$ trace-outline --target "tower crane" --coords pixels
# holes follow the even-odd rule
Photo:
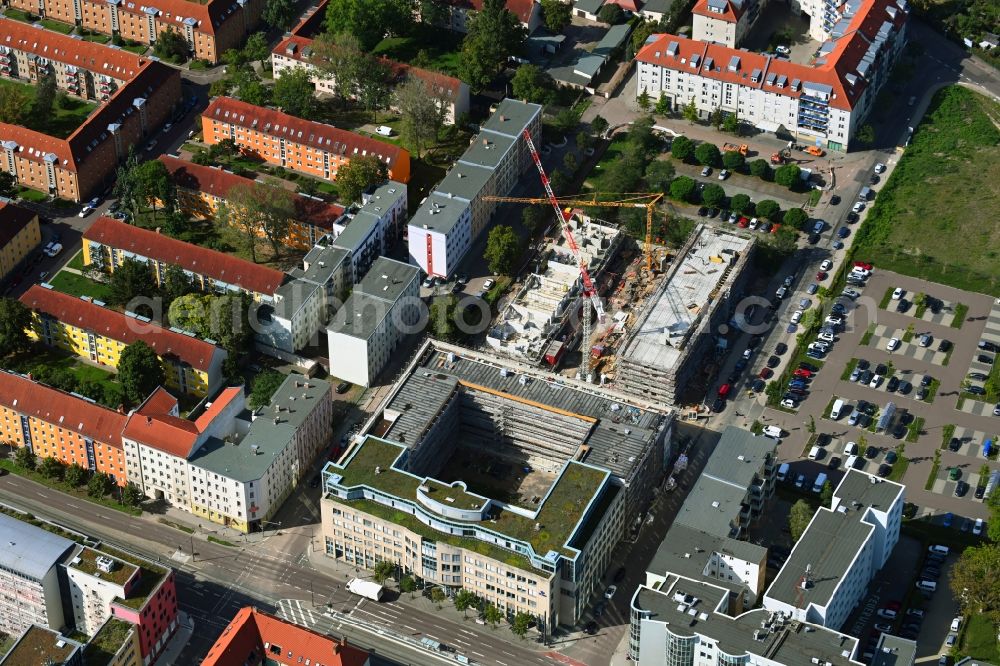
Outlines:
[[[587,269],[586,264],[569,224],[570,210],[562,207],[577,205],[587,206],[640,207],[647,209],[647,220],[644,251],[646,255],[647,270],[652,268],[652,218],[655,205],[663,197],[662,193],[644,194],[637,194],[628,199],[615,201],[597,201],[597,195],[593,195],[593,200],[576,200],[557,197],[554,193],[529,131],[525,128],[523,136],[546,193],[545,198],[528,198],[485,196],[484,200],[513,203],[542,204],[550,204],[555,212],[568,246],[578,265],[583,286],[582,298],[583,304],[581,335],[581,377],[589,380],[590,360],[590,344],[592,324],[590,307],[586,302],[589,298],[601,322],[605,314],[603,305]]]

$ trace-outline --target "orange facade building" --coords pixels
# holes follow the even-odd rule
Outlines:
[[[0,370],[0,441],[15,447],[27,447],[39,458],[52,457],[68,465],[75,464],[90,470],[107,474],[120,486],[126,485],[126,470],[121,435],[127,419],[126,415],[33,381],[27,377]]]
[[[410,156],[407,150],[394,145],[321,123],[305,120],[268,108],[256,106],[228,97],[219,97],[212,100],[202,116],[204,142],[210,146],[231,138],[244,154],[289,169],[331,181],[336,180],[338,169],[355,157],[374,155],[387,166],[389,179],[404,183],[410,180]]]

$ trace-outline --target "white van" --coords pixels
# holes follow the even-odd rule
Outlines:
[[[925,591],[934,592],[936,591],[936,582],[928,580],[921,580],[916,583],[916,587],[921,590]]]
[[[837,399],[832,406],[830,414],[830,418],[834,420],[838,420],[840,418],[845,402],[841,399]]]
[[[764,428],[763,432],[763,436],[775,439],[781,439],[783,432],[781,427],[769,425]]]
[[[790,468],[790,463],[782,463],[779,467],[777,474],[777,480],[781,482],[785,481],[787,479]]]
[[[948,555],[950,551],[949,547],[942,545],[932,545],[928,547],[928,552],[946,556]]]
[[[376,133],[382,136],[388,137],[392,136],[392,127],[382,125],[376,128]]]
[[[858,453],[858,445],[854,442],[848,442],[845,446],[844,450],[844,454],[848,456],[855,455]]]
[[[818,446],[813,446],[809,452],[808,457],[811,460],[818,460],[822,455],[822,449]]]
[[[823,487],[827,480],[827,473],[820,473],[817,478],[812,488],[813,493],[818,493],[822,492]]]
[[[855,469],[858,459],[858,455],[850,455],[847,459],[845,463],[844,470]]]

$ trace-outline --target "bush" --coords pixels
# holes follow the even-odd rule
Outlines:
[[[779,184],[794,190],[801,184],[801,170],[799,166],[794,164],[790,164],[779,167],[774,173],[774,181]]]
[[[714,183],[712,183],[705,186],[702,191],[702,200],[705,205],[716,208],[721,207],[726,197],[724,189],[720,186]]]
[[[718,147],[708,142],[699,144],[695,151],[695,158],[702,166],[717,166],[721,160],[721,156]]]
[[[772,221],[778,221],[781,210],[779,204],[772,200],[766,199],[757,203],[756,208],[756,212],[757,216],[766,218]]]
[[[696,189],[696,183],[692,178],[685,176],[681,176],[673,180],[670,186],[670,195],[672,199],[691,202]]]
[[[673,139],[671,149],[671,153],[674,158],[680,160],[685,161],[691,157],[694,153],[694,145],[691,140],[684,136],[679,136]]]
[[[722,163],[725,168],[732,171],[741,171],[745,166],[745,158],[741,153],[734,151],[727,151],[722,156]]]
[[[756,159],[749,164],[750,173],[754,176],[766,180],[770,180],[772,176],[772,170],[770,165],[765,159]]]
[[[803,226],[808,219],[808,215],[800,208],[794,208],[785,212],[783,218],[782,223],[795,228],[796,229],[802,229]]]
[[[737,213],[742,214],[746,212],[750,205],[750,196],[743,194],[738,194],[734,196],[733,195],[730,206],[733,211]]]

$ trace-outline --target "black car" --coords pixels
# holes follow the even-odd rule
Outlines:
[[[798,368],[808,370],[811,372],[815,373],[819,371],[819,368],[816,366],[807,362],[800,362]]]
[[[955,437],[952,437],[949,443],[948,447],[950,451],[957,452],[961,447],[962,443],[960,439]]]
[[[346,393],[350,387],[350,383],[346,382],[340,382],[336,388],[336,393],[341,394]]]
[[[837,205],[841,202],[841,198],[840,196],[835,194],[836,195],[832,195],[830,201],[830,205]]]
[[[878,476],[882,477],[886,477],[892,471],[892,467],[889,465],[884,463],[879,466],[878,471]]]
[[[945,352],[949,351],[952,347],[952,343],[947,339],[943,339],[939,341],[938,351]]]
[[[892,434],[897,439],[901,439],[905,437],[907,432],[907,429],[903,424],[897,425]]]
[[[841,460],[838,456],[832,456],[828,462],[828,468],[832,470],[836,469],[840,466]]]
[[[703,217],[707,216],[708,212],[708,208],[704,206],[699,207],[699,208],[697,212],[698,215]]]
[[[985,373],[977,372],[971,372],[967,374],[969,378],[974,380],[981,381],[985,381],[989,377]]]
[[[787,344],[783,343],[778,343],[775,347],[774,353],[778,355],[784,354],[787,350]]]
[[[975,395],[985,395],[985,391],[983,387],[975,386],[970,386],[967,390],[968,393]]]
[[[881,451],[878,447],[874,446],[868,446],[865,451],[865,457],[869,459],[873,459],[878,456]]]
[[[766,388],[766,384],[763,379],[757,378],[751,384],[751,389],[758,393],[764,392]]]
[[[877,364],[874,373],[880,375],[885,376],[888,372],[888,367],[884,364],[880,363]]]
[[[932,383],[933,379],[930,375],[924,375],[921,380],[920,384],[922,387],[926,387],[930,385]]]
[[[767,367],[772,368],[772,369],[776,367],[780,364],[781,360],[778,356],[773,355],[768,358],[766,363]]]
[[[719,214],[719,210],[716,208],[709,208],[707,215],[710,218],[714,218]]]
[[[995,353],[1000,351],[1000,345],[999,345],[990,341],[981,340],[978,344],[979,349]]]
[[[820,242],[820,235],[815,233],[811,233],[808,237],[808,243],[814,245]]]
[[[870,185],[874,185],[879,183],[881,177],[877,174],[872,174],[869,179]]]
[[[911,392],[912,388],[912,384],[909,382],[904,380],[900,382],[898,390],[899,393],[903,395],[907,395]]]
[[[588,622],[584,628],[583,632],[589,635],[595,635],[598,629],[598,622],[591,620],[593,621]]]
[[[844,314],[846,311],[846,307],[841,303],[834,303],[830,311],[834,314]]]
[[[917,392],[915,396],[917,400],[922,400],[926,399],[929,394],[929,390],[925,387],[921,387]]]
[[[725,407],[725,399],[718,397],[714,402],[712,406],[712,412],[719,413],[723,411]]]
[[[994,357],[984,354],[980,354],[976,357],[978,361],[985,364],[992,365],[994,362]]]
[[[976,499],[983,499],[985,494],[986,487],[981,485],[976,487],[974,495]]]
[[[903,313],[907,312],[910,307],[910,302],[906,299],[900,299],[897,303],[896,312]]]
[[[955,492],[955,497],[964,497],[967,493],[969,488],[969,484],[963,480],[959,480],[956,485]]]
[[[603,600],[597,603],[593,609],[593,613],[596,618],[600,618],[603,614],[606,608],[606,602]]]
[[[862,370],[868,369],[870,366],[870,362],[864,358],[858,360],[856,367]]]
[[[889,392],[894,392],[899,388],[900,380],[895,376],[889,378],[885,389]]]

